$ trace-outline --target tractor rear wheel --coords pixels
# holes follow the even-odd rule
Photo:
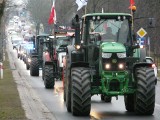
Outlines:
[[[28,63],[26,63],[26,68],[28,71],[30,67]]]
[[[33,57],[31,61],[30,68],[30,75],[33,76],[39,76],[39,63],[38,58],[34,57]]]
[[[53,72],[53,66],[46,65],[44,68],[45,72],[44,70],[45,74],[44,72],[44,82],[45,88],[50,89],[54,87],[55,82],[55,78]]]
[[[78,116],[85,116],[90,114],[91,104],[91,88],[90,77],[90,73],[88,69],[80,67],[76,67],[78,68],[72,68],[71,73],[71,102],[72,114]]]
[[[65,89],[66,99],[66,107],[68,112],[71,112],[71,92],[70,83],[67,84],[67,89]]]
[[[135,101],[135,111],[137,114],[146,115],[152,115],[154,111],[155,103],[155,78],[156,80],[153,69],[148,68],[144,67],[139,67],[141,68],[137,68],[136,73],[136,82],[137,80],[136,86],[137,90],[136,88]]]
[[[42,68],[42,79],[44,82],[45,70],[45,65],[43,63]]]
[[[132,112],[134,111],[134,94],[128,94],[130,95],[125,95],[124,98],[125,103],[125,107],[127,111]]]
[[[71,79],[70,74],[70,64],[69,57],[67,54],[66,58],[67,56],[66,62],[66,66],[64,80],[64,84],[65,88],[64,91],[66,98],[66,107],[68,112],[71,112],[71,81],[70,77]]]
[[[63,69],[62,76],[63,88],[64,89],[63,96],[64,101],[66,101],[66,91],[65,93],[66,89],[65,80],[66,75],[65,72],[66,74],[65,70],[65,66]]]

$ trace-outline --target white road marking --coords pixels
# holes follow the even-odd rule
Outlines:
[[[155,104],[156,107],[160,107],[160,105],[159,104]]]

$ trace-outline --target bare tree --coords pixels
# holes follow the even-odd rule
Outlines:
[[[56,5],[55,9],[56,7],[57,17],[57,21],[61,24],[62,24],[66,25],[70,23],[70,21],[73,17],[77,11],[76,10],[77,6],[75,2],[77,0],[56,0],[56,2],[55,7]]]
[[[44,28],[45,31],[48,32],[48,30],[45,30],[48,28],[53,27],[48,25],[48,20],[50,13],[52,4],[52,0],[44,0],[46,1],[42,0],[28,0],[27,9],[29,10],[32,17],[36,24],[37,28],[37,30],[39,30],[40,24],[43,24]],[[38,31],[37,32],[38,35]]]

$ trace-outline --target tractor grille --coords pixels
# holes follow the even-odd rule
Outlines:
[[[119,69],[118,65],[121,63],[122,64],[125,66],[126,66],[125,63],[125,58],[118,58],[117,53],[112,53],[112,54],[111,58],[102,58],[102,62],[103,68],[105,71],[115,71],[124,70],[125,68],[124,66],[124,69]],[[110,69],[106,69],[105,66],[106,64],[110,64],[111,68],[110,66]]]
[[[110,80],[109,87],[109,91],[120,91],[120,82],[117,80],[112,80],[111,82]]]

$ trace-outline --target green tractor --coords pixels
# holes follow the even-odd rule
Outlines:
[[[146,52],[145,48],[140,48],[135,37],[133,30],[133,20],[131,14],[123,13],[94,13],[83,15],[80,22],[77,14],[72,22],[75,29],[75,45],[67,47],[66,59],[66,63],[64,66],[64,99],[68,112],[72,112],[73,115],[80,116],[89,115],[91,108],[91,96],[96,95],[100,95],[102,101],[111,102],[112,98],[113,97],[124,96],[124,100],[125,106],[127,111],[131,111],[141,115],[152,115],[154,111],[155,101],[155,78],[154,71],[151,64],[145,62]]]
[[[42,56],[43,58],[43,44],[49,37],[49,35],[47,34],[40,34],[42,35],[37,35],[36,39],[34,43],[34,48],[35,46],[34,50],[35,49],[32,54],[31,56],[30,69],[30,75],[33,76],[39,76],[39,68],[42,68],[43,61]]]

